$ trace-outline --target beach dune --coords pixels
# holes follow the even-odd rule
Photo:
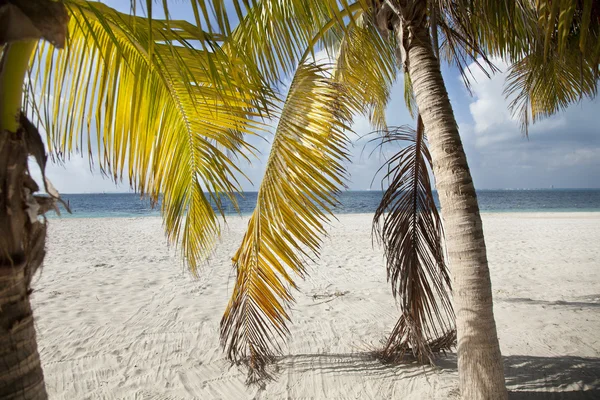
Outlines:
[[[450,399],[459,397],[455,354],[440,358],[437,366],[385,365],[371,358],[369,351],[381,343],[399,315],[386,280],[382,250],[371,245],[371,214],[339,215],[323,245],[322,258],[307,268],[311,276],[301,283],[292,312],[291,334],[283,355],[274,366],[276,380],[259,387],[245,387],[245,370],[229,365],[219,345],[219,322],[236,278],[230,260],[241,241],[248,219],[231,217],[218,248],[195,280],[182,264],[178,251],[168,248],[159,217],[109,219],[99,218],[51,220],[45,269],[33,281],[33,301],[40,351],[50,399]],[[509,391],[512,399],[600,399],[600,213],[499,213],[483,215],[492,279],[496,318]]]

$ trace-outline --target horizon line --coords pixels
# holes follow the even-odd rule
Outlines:
[[[549,191],[556,190],[600,190],[600,187],[557,187],[555,188],[542,187],[538,188],[492,188],[474,189],[477,191],[534,191],[545,190]],[[68,195],[107,194],[139,194],[139,192],[133,191],[101,191],[97,192],[61,192],[61,194]],[[386,189],[348,189],[347,190],[343,190],[340,192],[382,192]],[[245,190],[236,193],[258,193],[258,190],[248,191],[243,191]],[[438,191],[433,188],[434,193]]]

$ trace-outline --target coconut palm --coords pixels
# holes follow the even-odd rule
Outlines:
[[[222,44],[223,35],[204,31],[186,21],[156,20],[119,13],[103,4],[79,0],[49,1],[10,0],[0,2],[0,44],[2,51],[0,75],[0,247],[2,251],[0,272],[0,398],[42,399],[47,397],[38,353],[30,299],[32,276],[42,264],[45,252],[46,212],[59,202],[59,196],[45,176],[43,184],[48,196],[38,196],[39,187],[29,174],[28,156],[33,155],[44,175],[47,154],[38,126],[44,127],[51,156],[60,160],[74,151],[87,151],[103,170],[118,180],[125,174],[133,188],[150,197],[155,204],[161,195],[161,209],[168,238],[172,243],[179,243],[192,273],[211,250],[219,234],[219,219],[211,203],[220,207],[224,196],[235,203],[235,192],[240,191],[235,175],[240,172],[232,155],[247,156],[253,149],[244,141],[245,134],[262,130],[256,118],[268,110],[270,91],[252,65]],[[203,2],[199,14],[210,4]],[[22,104],[24,93],[29,103]]]
[[[386,9],[374,8],[372,4],[358,3],[338,11],[336,2],[323,2],[312,9],[302,2],[291,2],[284,5],[264,2],[249,10],[247,17],[233,35],[239,45],[246,46],[246,52],[257,55],[257,65],[280,65],[282,70],[299,58],[301,66],[313,46],[320,40],[337,48],[335,79],[349,92],[349,96],[358,99],[359,111],[370,116],[375,126],[385,126],[384,112],[396,71],[396,58],[402,59],[402,38],[387,33],[388,22],[381,19],[391,18]],[[301,260],[288,257],[279,260],[271,254],[266,254],[267,250],[257,238],[255,247],[243,246],[239,251],[248,253],[246,264],[237,263],[238,283],[242,279],[245,287],[265,282],[270,290],[257,290],[235,291],[222,323],[222,335],[230,357],[234,362],[247,357],[250,367],[250,381],[264,375],[265,361],[272,359],[273,353],[278,347],[275,336],[283,336],[287,330],[285,322],[289,317],[282,309],[291,302],[291,294],[284,287],[280,280],[266,277],[276,276],[273,271],[286,271],[281,267],[286,264],[293,271],[303,272]],[[319,241],[314,240],[314,233],[319,233],[320,223],[328,209],[307,209],[301,214],[312,226],[300,221],[302,227],[308,225],[313,231],[299,231],[295,238],[310,236],[309,249],[318,254]],[[274,238],[282,232],[297,232],[298,221],[287,219],[285,225],[274,224]],[[271,203],[258,204],[255,216],[281,206],[283,202],[270,196]],[[465,42],[457,31],[439,21],[448,39]],[[414,329],[406,334],[415,338],[411,344],[425,343],[425,329]],[[410,102],[411,82],[412,75],[408,69],[405,73],[405,84]],[[269,252],[276,253],[283,245],[270,238],[269,243]],[[284,30],[302,31],[296,37],[281,35]],[[318,165],[319,161],[317,157],[308,159],[307,165]],[[260,235],[262,231],[249,230],[243,244],[250,235]],[[296,189],[291,195],[300,196],[303,188],[295,185]],[[399,281],[400,274],[392,274],[392,286]],[[397,332],[403,332],[408,323],[401,322]],[[270,161],[276,157],[278,148],[273,146]],[[374,61],[368,68],[363,68],[365,59]],[[291,27],[287,26],[301,20],[300,15],[310,22],[300,22]],[[296,20],[285,19],[285,14],[298,16]],[[405,284],[401,296],[405,298],[408,292]],[[323,125],[322,135],[327,135],[328,127]],[[497,360],[501,359],[496,339]],[[296,240],[286,240],[286,243],[303,243]],[[464,61],[459,57],[454,57],[458,63]],[[270,261],[261,263],[263,256]],[[265,51],[273,46],[276,51]],[[297,246],[297,252],[306,246]],[[427,307],[421,302],[421,311]],[[238,310],[244,304],[246,311]],[[313,218],[306,218],[310,211]],[[269,165],[265,180],[269,177]],[[391,249],[395,243],[390,239]],[[280,35],[276,37],[271,32],[276,32]],[[401,238],[396,238],[396,243],[400,243]],[[243,303],[238,298],[246,298]]]
[[[285,2],[254,1],[232,37],[245,53],[254,55],[256,62],[271,81],[276,82],[298,64],[302,66],[318,44],[337,48],[334,82],[339,83],[347,98],[357,98],[358,111],[369,115],[375,125],[384,124],[383,113],[395,71],[390,52],[398,58],[403,69],[408,102],[415,101],[427,135],[446,234],[446,242],[452,273],[457,325],[460,386],[463,398],[506,398],[502,361],[493,314],[491,285],[482,225],[474,186],[440,68],[440,60],[451,61],[464,68],[469,60],[478,61],[478,56],[499,56],[514,62],[508,92],[517,95],[514,105],[525,121],[555,112],[580,96],[595,95],[598,66],[597,6],[592,1],[570,2],[521,0],[516,2],[472,1],[365,0],[355,2],[292,0]],[[263,182],[250,228],[234,261],[238,275],[238,282],[222,323],[222,338],[232,360],[248,357],[250,367],[264,372],[264,363],[277,352],[277,337],[285,336],[288,317],[286,310],[293,298],[284,283],[294,286],[285,266],[303,276],[302,260],[294,256],[308,249],[311,255],[318,254],[320,241],[313,236],[322,231],[322,222],[330,208],[302,206],[311,201],[323,203],[325,195],[312,195],[311,179],[294,171],[292,177],[303,185],[290,182],[283,195],[276,197],[268,194],[285,163],[276,161],[289,147],[281,143],[304,143],[312,149],[313,143],[302,128],[292,136],[288,129],[276,134],[266,175],[273,183]],[[310,173],[319,162],[314,150],[296,149],[304,173]],[[311,134],[328,135],[332,118],[319,124],[293,115],[299,126],[314,126]],[[358,63],[345,63],[355,43],[361,54]],[[534,68],[542,63],[551,64],[549,77]],[[260,216],[277,214],[280,207],[287,211],[277,220]],[[283,203],[294,198],[302,200],[291,209]],[[295,102],[296,87],[293,82],[288,101]],[[315,184],[324,190],[332,187],[320,182]],[[343,176],[343,171],[337,171],[336,179]],[[335,201],[327,196],[327,205]],[[582,72],[575,74],[577,64]],[[288,126],[284,119],[279,126]],[[262,221],[258,230],[256,220]]]

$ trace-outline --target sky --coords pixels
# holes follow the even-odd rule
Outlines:
[[[457,69],[453,67],[443,67],[443,75],[458,124],[476,189],[510,189],[559,188],[600,188],[600,100],[583,99],[566,110],[531,126],[527,138],[522,132],[518,121],[512,117],[503,92],[508,66],[500,60],[495,60],[495,64],[501,71],[490,78],[475,66],[470,66],[474,78],[471,86],[472,94],[468,92]],[[47,176],[61,193],[129,192],[128,182],[117,184],[90,167],[88,157],[74,154],[64,165],[50,164],[47,168]],[[374,176],[385,159],[376,151],[369,158],[373,145],[365,147],[367,140],[361,137],[372,131],[366,118],[357,116],[349,136],[353,144],[351,151],[351,162],[347,166],[349,174],[347,185],[350,190],[380,189],[381,179],[373,181]],[[242,167],[252,182],[241,182],[244,191],[258,191],[268,155],[271,137],[266,140],[253,138],[252,142],[261,152],[258,159]],[[415,125],[404,105],[402,77],[393,89],[387,112],[388,126]],[[172,9],[173,18],[184,18],[190,15],[182,5],[175,3]],[[122,8],[126,2],[122,0],[113,0],[104,2]]]

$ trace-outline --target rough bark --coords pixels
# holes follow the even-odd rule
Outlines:
[[[507,393],[504,380],[503,365],[499,345],[493,311],[491,283],[481,218],[475,190],[464,150],[437,59],[432,48],[426,18],[426,2],[415,0],[396,1],[398,17],[393,25],[395,33],[406,57],[404,61],[411,78],[417,105],[427,133],[446,236],[446,243],[453,282],[453,298],[457,320],[458,366],[461,395],[463,399],[507,399]]]
[[[45,224],[37,220],[37,215],[32,219],[27,212],[31,204],[32,194],[38,187],[28,174],[27,159],[28,153],[23,131],[16,132],[0,132],[0,399],[20,399],[35,400],[47,398],[39,355],[37,350],[36,335],[30,301],[30,287],[31,277],[43,260],[46,229]]]

